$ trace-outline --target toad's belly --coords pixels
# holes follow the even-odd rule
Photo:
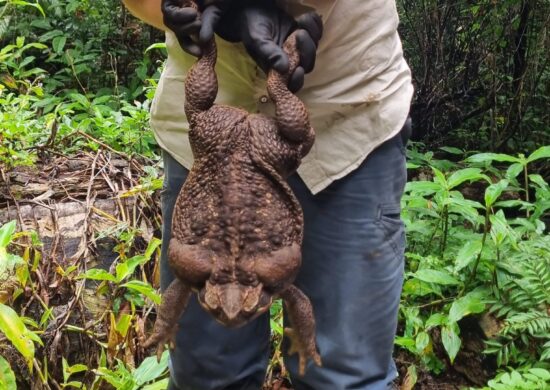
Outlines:
[[[244,164],[241,160],[238,165],[228,164],[214,173],[198,175],[199,167],[194,167],[178,198],[173,219],[173,236],[179,239],[182,243],[210,248],[218,253],[223,252],[236,258],[249,253],[270,252],[297,242],[301,234],[301,216],[297,216],[293,203],[277,180],[264,174],[251,164]]]

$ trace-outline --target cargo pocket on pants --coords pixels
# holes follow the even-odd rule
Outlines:
[[[378,221],[379,225],[384,229],[386,239],[390,244],[395,253],[396,256],[403,256],[404,254],[406,243],[404,224],[400,217],[400,206],[396,204],[384,204],[379,206]]]

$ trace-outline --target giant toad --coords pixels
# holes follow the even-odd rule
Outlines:
[[[196,292],[201,306],[225,326],[240,326],[267,311],[274,298],[282,297],[292,328],[285,329],[285,333],[291,340],[290,352],[298,352],[300,371],[303,375],[308,357],[320,366],[320,357],[315,346],[315,323],[310,301],[293,283],[301,263],[301,245],[303,233],[303,217],[301,208],[286,180],[296,169],[313,144],[314,134],[304,104],[286,88],[288,75],[269,71],[266,89],[276,108],[275,118],[250,113],[238,108],[214,104],[218,86],[214,67],[216,60],[216,46],[213,40],[203,48],[203,55],[189,71],[185,85],[185,110],[190,126],[189,138],[194,156],[194,163],[177,199],[172,224],[172,236],[169,246],[169,263],[176,277],[164,293],[153,333],[143,346],[158,345],[158,353],[162,352],[165,342],[173,342],[178,319],[184,311],[191,293]],[[294,32],[285,42],[284,49],[289,56],[291,73],[298,63]]]

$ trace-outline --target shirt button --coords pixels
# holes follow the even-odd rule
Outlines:
[[[264,95],[261,95],[259,99],[260,103],[265,104],[266,102],[267,104],[269,100],[268,96]]]

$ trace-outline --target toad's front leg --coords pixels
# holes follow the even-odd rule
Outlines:
[[[303,292],[293,285],[291,285],[279,295],[283,299],[292,328],[285,328],[285,336],[290,337],[291,345],[288,352],[289,354],[298,353],[299,361],[299,374],[303,376],[308,358],[312,359],[318,366],[321,366],[321,359],[316,347],[315,338],[315,321],[312,306],[308,298]]]
[[[162,301],[160,306],[157,311],[157,317],[152,334],[143,344],[144,349],[157,344],[157,357],[159,360],[164,350],[164,346],[167,342],[170,348],[175,347],[175,338],[178,328],[178,321],[186,307],[190,296],[192,292],[191,289],[178,279],[175,279],[164,292],[162,296]]]

